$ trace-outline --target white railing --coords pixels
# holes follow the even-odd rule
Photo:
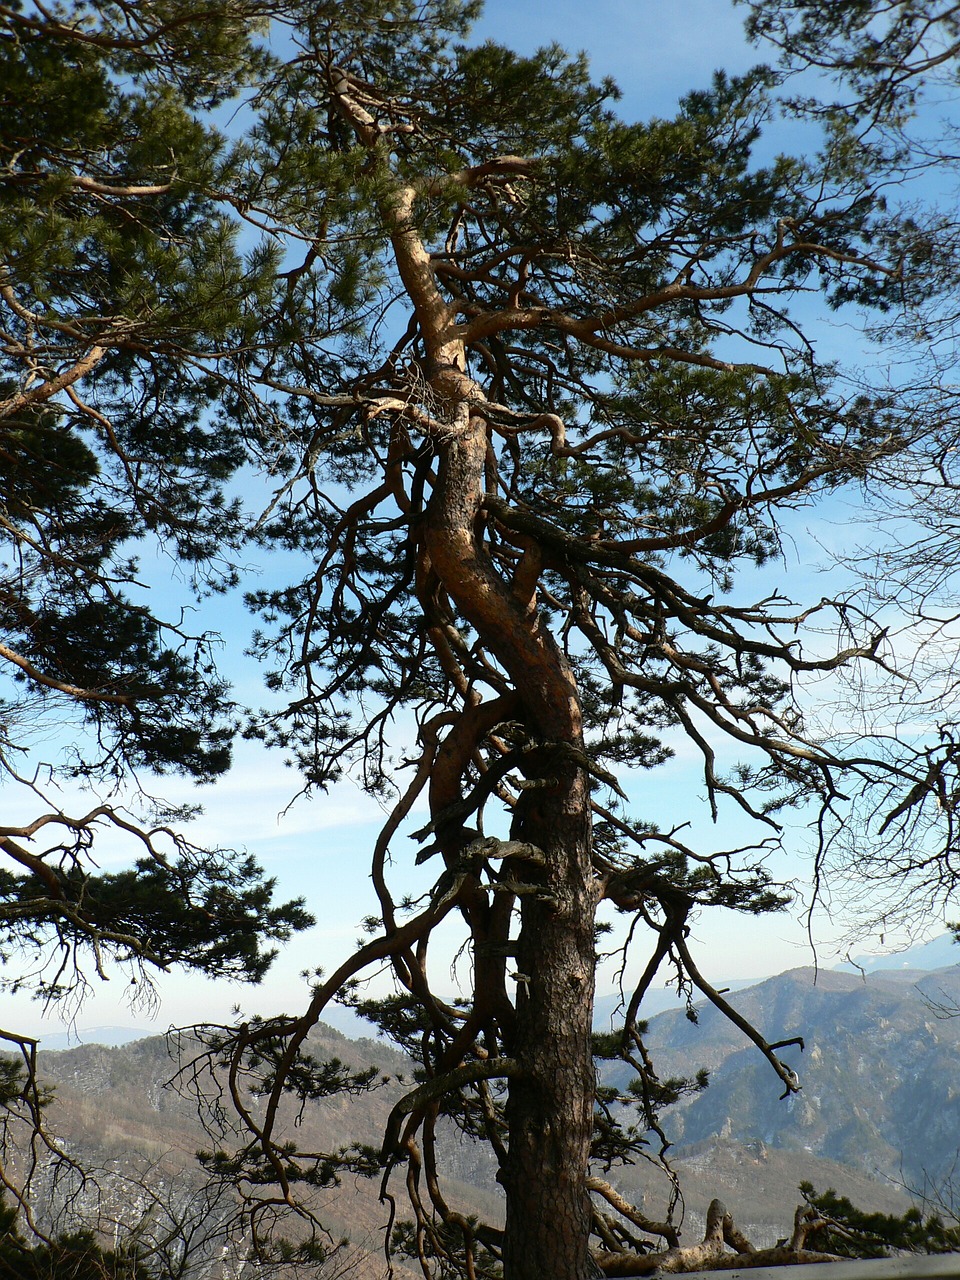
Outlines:
[[[697,1272],[682,1276],[677,1280],[960,1280],[960,1253],[939,1255],[910,1255],[903,1257],[874,1260],[854,1260],[841,1262],[775,1267],[741,1268],[719,1271]]]

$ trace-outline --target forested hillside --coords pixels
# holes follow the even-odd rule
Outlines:
[[[651,1046],[665,1073],[679,1071],[695,1049],[711,1068],[710,1087],[675,1112],[676,1133],[683,1144],[702,1143],[716,1136],[829,1158],[867,1173],[922,1186],[925,1177],[942,1182],[955,1166],[960,1145],[960,1076],[957,1071],[960,1017],[939,1017],[932,1004],[960,1005],[960,967],[929,973],[884,970],[864,976],[800,968],[737,994],[736,1004],[761,1027],[781,1026],[804,1037],[805,1051],[795,1048],[787,1055],[803,1082],[802,1092],[782,1100],[770,1085],[769,1074],[722,1017],[708,1007],[700,1009],[696,1026],[679,1013],[663,1013],[651,1024]]]
[[[906,1187],[929,1191],[949,1178],[960,1146],[960,1082],[956,1073],[960,1023],[932,1006],[960,1002],[960,966],[934,972],[882,971],[867,975],[798,969],[740,991],[736,1002],[758,1027],[780,1025],[804,1032],[805,1051],[794,1058],[804,1088],[783,1100],[725,1017],[699,1005],[695,1024],[680,1011],[660,1013],[650,1023],[649,1043],[664,1076],[682,1071],[694,1049],[711,1066],[708,1089],[668,1112],[664,1122],[685,1196],[686,1238],[699,1239],[708,1203],[720,1186],[743,1231],[762,1247],[789,1232],[801,1180],[836,1190],[863,1208],[902,1213],[909,1205]],[[109,1170],[112,1193],[99,1208],[108,1218],[120,1210],[129,1229],[150,1215],[154,1196],[179,1196],[184,1215],[195,1212],[203,1177],[193,1155],[212,1141],[199,1125],[194,1098],[167,1086],[196,1046],[153,1037],[122,1047],[87,1045],[40,1055],[43,1077],[56,1085],[51,1126],[84,1165]],[[412,1064],[380,1041],[352,1041],[322,1025],[313,1036],[311,1051],[359,1067],[373,1064],[388,1083],[359,1099],[328,1098],[305,1109],[298,1140],[327,1150],[352,1140],[376,1144]],[[347,1178],[338,1190],[323,1193],[323,1215],[334,1236],[351,1238],[340,1259],[358,1276],[381,1274],[385,1208],[378,1201],[379,1179]],[[481,1145],[464,1142],[447,1129],[442,1156],[444,1168],[476,1212],[502,1220],[502,1196],[489,1155]],[[662,1209],[670,1190],[660,1172],[642,1160],[611,1175],[615,1186],[652,1214]],[[92,1189],[79,1203],[91,1218],[99,1209]],[[64,1187],[49,1203],[64,1206]],[[223,1204],[217,1209],[224,1223],[231,1216]]]

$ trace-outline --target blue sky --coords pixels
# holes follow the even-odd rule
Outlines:
[[[88,999],[77,1019],[77,1026],[132,1025],[162,1027],[203,1019],[228,1020],[232,1006],[240,1003],[245,1013],[270,1013],[299,1004],[302,969],[333,968],[352,947],[361,918],[375,908],[368,878],[369,852],[382,815],[378,805],[349,783],[287,808],[297,788],[297,776],[250,744],[241,744],[233,773],[203,794],[185,783],[165,781],[161,791],[173,801],[201,801],[206,809],[192,834],[196,840],[248,848],[277,879],[281,896],[305,895],[319,925],[287,948],[260,989],[252,990],[175,974],[160,981],[161,1006],[153,1024],[127,1007],[128,988],[120,975]],[[642,0],[559,0],[549,6],[529,0],[490,0],[477,37],[499,39],[524,52],[553,41],[590,54],[596,75],[612,74],[625,94],[619,108],[627,118],[670,114],[680,94],[706,84],[717,67],[737,73],[760,59],[742,38],[742,12],[721,0],[678,0],[674,4]],[[722,913],[697,925],[694,939],[701,962],[716,979],[760,977],[811,961],[804,930],[794,912],[755,921]],[[682,755],[655,774],[657,798],[671,800],[678,819],[688,819],[709,839],[707,813],[691,762]],[[209,624],[231,635],[231,644],[252,625],[238,599],[216,602]],[[5,1002],[4,1022],[31,1034],[43,1030],[38,1007],[16,997]],[[810,871],[801,851],[808,840],[799,818],[792,859],[774,870],[804,880]],[[231,670],[241,698],[258,701],[253,667],[237,665]],[[804,559],[812,544],[801,519],[796,528],[798,555]],[[105,863],[126,861],[126,850],[118,844],[103,849]],[[716,832],[718,847],[736,841],[736,828],[729,826]],[[159,560],[149,573],[162,593],[166,570]],[[598,986],[609,991],[612,979],[609,967]],[[819,532],[828,542],[838,534],[825,525]],[[631,785],[642,805],[643,778]],[[783,570],[796,575],[800,559]],[[828,964],[834,959],[828,947],[822,956]]]
[[[682,93],[704,86],[717,68],[738,73],[762,60],[745,40],[742,23],[743,13],[725,0],[593,0],[557,0],[550,4],[527,0],[487,0],[484,17],[474,31],[478,37],[499,40],[525,54],[554,41],[572,51],[587,51],[596,76],[612,76],[624,94],[619,108],[625,117],[643,118],[670,113]]]

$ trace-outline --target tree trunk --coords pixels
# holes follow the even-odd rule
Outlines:
[[[586,1179],[595,1089],[591,1044],[597,895],[592,884],[592,835],[589,782],[583,771],[547,746],[531,780],[554,779],[526,793],[517,808],[514,833],[545,851],[547,864],[533,873],[528,862],[503,868],[510,879],[541,882],[541,894],[521,894],[521,930],[518,942],[517,1016],[510,1054],[521,1067],[508,1092],[509,1156],[503,1176],[508,1200],[503,1258],[505,1280],[583,1280],[589,1273],[590,1210]],[[384,207],[400,274],[414,304],[431,368],[431,388],[448,416],[448,432],[437,438],[437,476],[423,519],[419,581],[426,615],[432,616],[433,575],[506,671],[521,703],[520,718],[536,740],[583,749],[582,717],[575,679],[566,658],[538,613],[536,593],[540,562],[536,549],[522,559],[511,584],[499,576],[483,546],[481,514],[489,440],[486,423],[470,411],[483,392],[466,374],[467,362],[460,337],[450,327],[455,311],[443,301],[413,215],[415,190],[402,187]]]
[[[424,523],[425,547],[431,570],[507,672],[521,704],[520,717],[533,740],[544,745],[529,756],[525,768],[531,784],[516,807],[513,835],[544,850],[545,866],[504,862],[505,877],[533,891],[520,893],[521,927],[516,957],[518,969],[516,1029],[507,1051],[520,1064],[520,1074],[510,1080],[508,1093],[509,1157],[503,1177],[507,1199],[504,1257],[504,1280],[583,1280],[590,1274],[589,1247],[590,1210],[586,1179],[595,1089],[591,1044],[597,894],[593,884],[590,791],[587,775],[562,749],[583,747],[581,710],[574,676],[564,655],[538,615],[535,580],[528,584],[519,569],[514,583],[506,583],[495,570],[478,536],[487,444],[485,423],[475,418],[440,452],[436,481]],[[470,381],[453,369],[434,385],[450,404],[467,401]]]
[[[590,1210],[586,1181],[595,1085],[591,1046],[594,975],[594,920],[596,900],[591,884],[591,843],[589,789],[584,774],[567,770],[557,791],[535,791],[518,824],[521,838],[538,845],[548,854],[544,898],[523,897],[518,963],[516,1039],[510,1054],[521,1064],[522,1076],[510,1082],[507,1110],[509,1129],[509,1163],[504,1179],[507,1195],[504,1265],[505,1280],[583,1280],[590,1272],[588,1253]]]

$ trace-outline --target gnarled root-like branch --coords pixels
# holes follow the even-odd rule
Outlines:
[[[466,1063],[450,1072],[427,1081],[401,1098],[393,1108],[386,1126],[381,1156],[386,1160],[393,1155],[398,1143],[401,1123],[404,1117],[411,1114],[444,1095],[460,1090],[469,1084],[485,1080],[515,1076],[519,1069],[517,1062],[508,1058],[497,1058]]]
[[[736,1269],[838,1261],[834,1255],[804,1249],[803,1244],[816,1223],[806,1221],[806,1205],[798,1210],[793,1237],[789,1245],[780,1245],[766,1249],[756,1249],[737,1227],[722,1201],[715,1199],[709,1206],[704,1237],[699,1243],[687,1246],[674,1246],[660,1252],[645,1254],[626,1252],[599,1252],[593,1258],[602,1273],[610,1277],[628,1277],[664,1273],[676,1274],[707,1270]]]

